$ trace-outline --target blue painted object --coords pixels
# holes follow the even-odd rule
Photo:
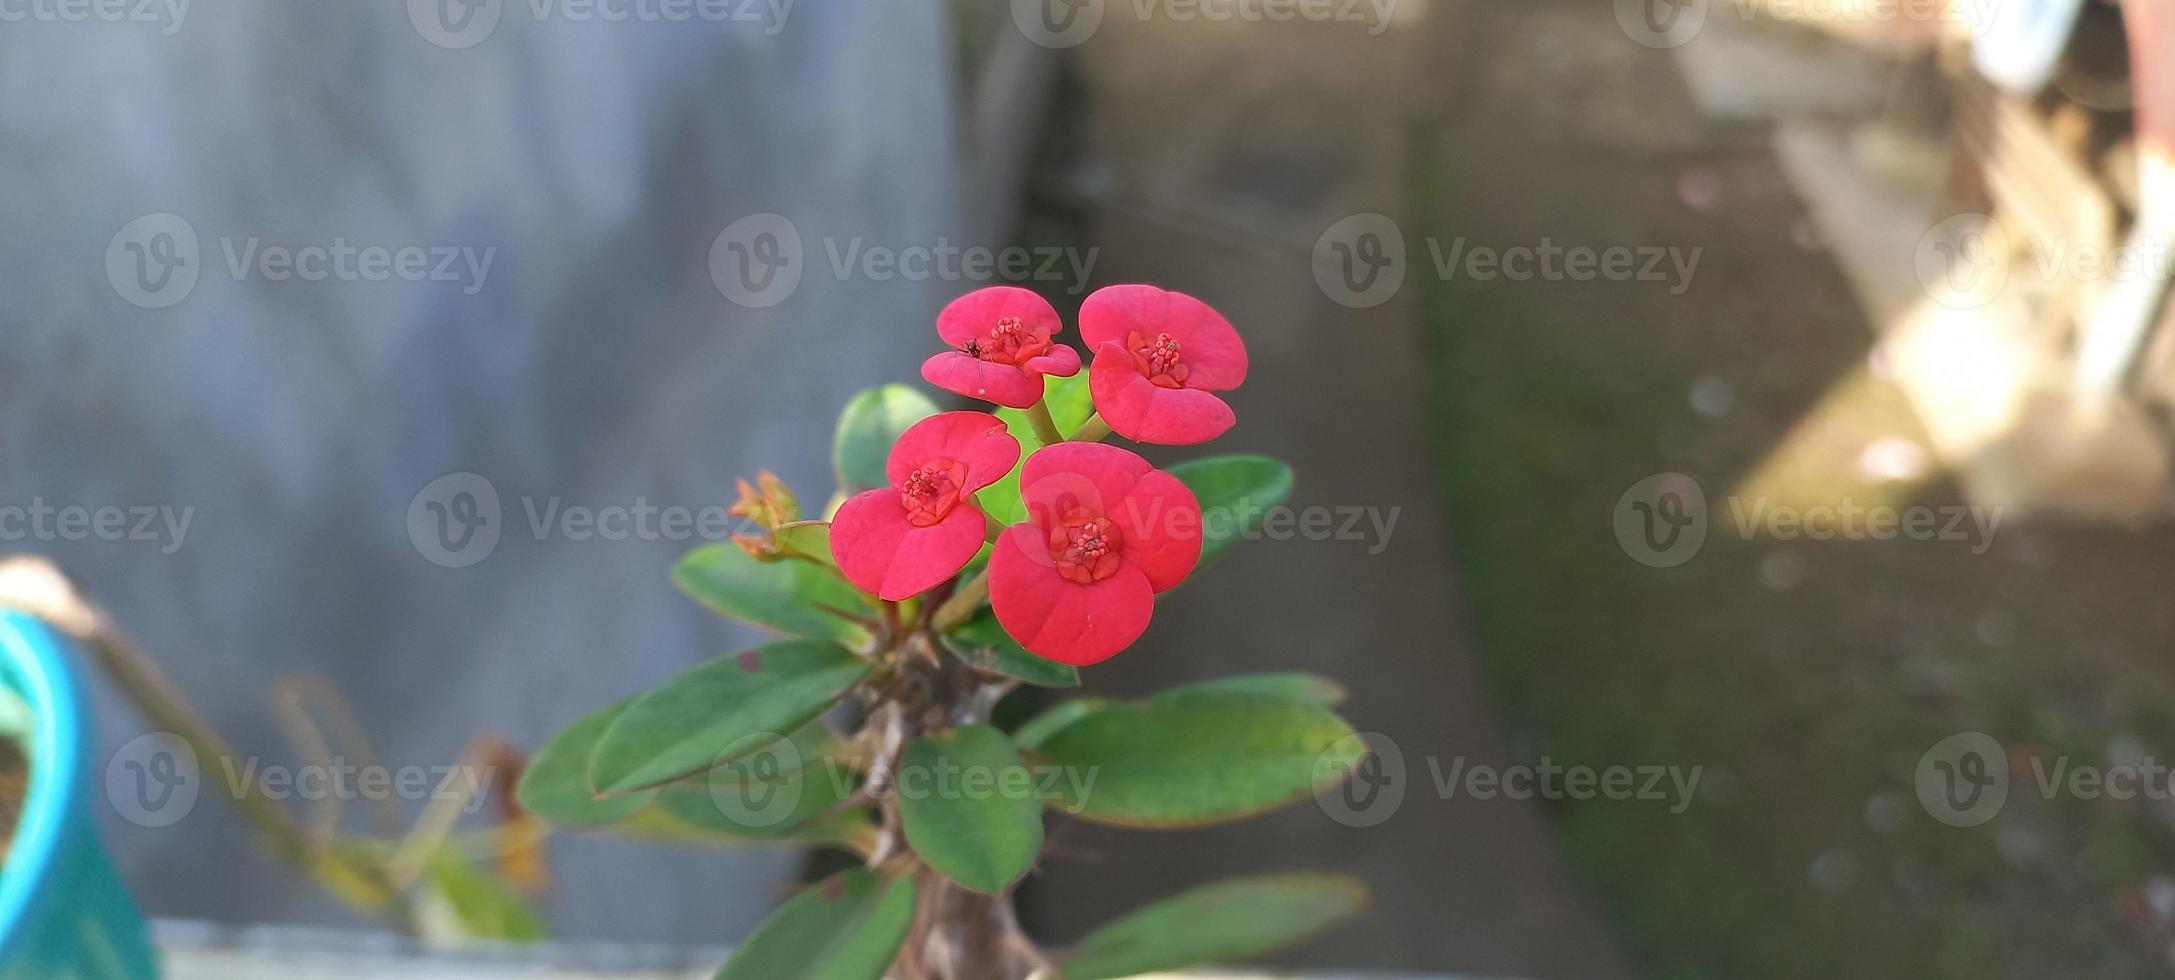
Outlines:
[[[151,980],[159,975],[158,961],[141,915],[109,861],[92,827],[93,752],[86,703],[72,665],[73,649],[42,622],[25,614],[0,613],[0,683],[20,696],[30,710],[33,729],[26,751],[31,761],[30,786],[6,866],[0,873],[0,980]]]

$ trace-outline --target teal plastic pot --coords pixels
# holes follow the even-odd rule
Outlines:
[[[0,684],[21,698],[13,713],[28,708],[26,752],[31,761],[29,790],[5,868],[0,870],[0,980],[150,980],[158,975],[158,962],[141,915],[117,875],[93,830],[93,757],[89,719],[72,647],[35,617],[0,612]]]

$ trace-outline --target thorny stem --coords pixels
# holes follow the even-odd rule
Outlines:
[[[896,785],[900,761],[907,746],[926,733],[986,722],[993,707],[1017,682],[985,675],[959,658],[940,653],[931,632],[916,630],[893,638],[881,655],[898,672],[889,684],[860,689],[867,707],[865,722],[856,737],[859,753],[871,761],[866,784],[855,797],[876,805],[881,819],[865,852],[868,867],[914,875],[918,896],[915,920],[890,975],[895,980],[1019,980],[1049,973],[1049,960],[1019,928],[1008,895],[988,896],[961,888],[919,862],[906,839]],[[959,607],[948,601],[935,617],[940,623],[951,608],[975,609],[987,585],[980,577],[959,591],[968,598]]]

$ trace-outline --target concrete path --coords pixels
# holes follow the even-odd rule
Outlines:
[[[1233,826],[1169,834],[1118,832],[1067,823],[1052,830],[1060,856],[1024,894],[1031,921],[1078,928],[1205,880],[1270,869],[1353,869],[1371,882],[1377,904],[1366,918],[1289,957],[1296,966],[1450,971],[1503,976],[1602,978],[1630,975],[1606,930],[1558,857],[1538,811],[1529,803],[1440,798],[1433,767],[1504,765],[1512,760],[1482,690],[1431,467],[1414,287],[1374,307],[1353,306],[1345,289],[1316,283],[1316,244],[1341,218],[1367,212],[1398,218],[1407,211],[1413,127],[1453,96],[1461,4],[1398,4],[1390,22],[1216,23],[1174,20],[1169,8],[1107,3],[1097,33],[1076,51],[1087,111],[1071,182],[1089,193],[1103,281],[1151,281],[1200,296],[1226,313],[1248,338],[1254,371],[1233,400],[1241,423],[1210,452],[1267,452],[1294,462],[1299,474],[1294,506],[1362,516],[1353,539],[1306,539],[1254,540],[1164,602],[1144,642],[1090,675],[1096,693],[1138,695],[1188,680],[1251,670],[1302,669],[1334,676],[1352,687],[1346,715],[1395,750],[1370,806],[1308,805]],[[1198,453],[1152,452],[1166,461]]]

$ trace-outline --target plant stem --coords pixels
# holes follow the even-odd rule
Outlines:
[[[989,590],[988,570],[986,569],[962,585],[938,608],[932,621],[932,628],[939,633],[950,633],[971,618],[987,598]]]
[[[1039,400],[1025,410],[1039,440],[1047,446],[1066,440],[1057,428],[1047,406],[1046,400]]]
[[[1068,441],[1083,442],[1099,442],[1112,433],[1099,412],[1091,415],[1070,437]]]

